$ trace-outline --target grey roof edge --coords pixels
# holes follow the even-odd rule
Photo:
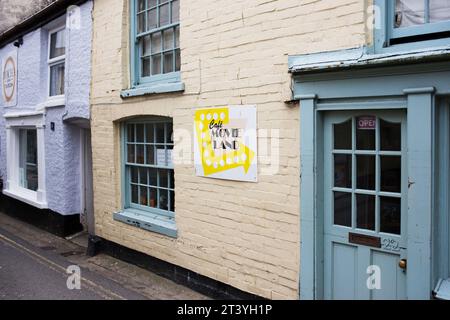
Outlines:
[[[302,73],[326,71],[335,71],[341,69],[397,64],[416,63],[414,62],[441,60],[450,58],[450,45],[443,46],[391,53],[374,54],[370,52],[369,48],[365,46],[357,48],[345,49],[341,50],[301,55],[289,56],[289,73]]]

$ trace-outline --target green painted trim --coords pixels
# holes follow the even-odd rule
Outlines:
[[[151,85],[144,86],[131,89],[124,90],[120,93],[122,98],[127,98],[140,96],[154,94],[170,93],[177,92],[183,92],[185,89],[184,83],[180,82],[175,82],[173,83],[159,83]]]
[[[177,238],[178,232],[174,219],[166,217],[161,216],[156,214],[152,215],[147,213],[144,214],[137,210],[130,209],[126,209],[126,210],[119,212],[114,213],[114,220],[128,224],[136,227],[141,229],[165,235],[173,238]]]

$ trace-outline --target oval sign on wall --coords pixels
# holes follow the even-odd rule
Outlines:
[[[3,60],[2,67],[2,89],[4,101],[6,106],[15,106],[17,99],[17,52],[15,51],[6,56],[7,57]]]

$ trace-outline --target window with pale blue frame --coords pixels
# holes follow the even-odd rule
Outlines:
[[[376,45],[379,49],[388,47],[394,45],[415,43],[428,41],[427,46],[445,44],[445,39],[450,37],[450,0],[377,0],[376,4],[381,14],[380,28],[376,31]]]
[[[173,142],[173,128],[172,121],[165,118],[156,118],[147,120],[125,122],[123,131],[124,139],[125,204],[124,209],[135,209],[144,212],[156,214],[170,218],[174,218],[175,204],[175,195],[174,172],[172,160]]]
[[[180,0],[131,0],[132,24],[132,61],[133,87],[138,87],[155,85],[167,83],[180,82],[180,27],[179,10]]]

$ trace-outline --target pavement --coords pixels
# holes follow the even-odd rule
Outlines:
[[[100,254],[94,257],[86,257],[87,233],[81,233],[67,239],[60,238],[25,223],[12,218],[0,212],[0,300],[149,300],[205,300],[209,298],[188,288],[166,279],[146,270],[104,254]]]

